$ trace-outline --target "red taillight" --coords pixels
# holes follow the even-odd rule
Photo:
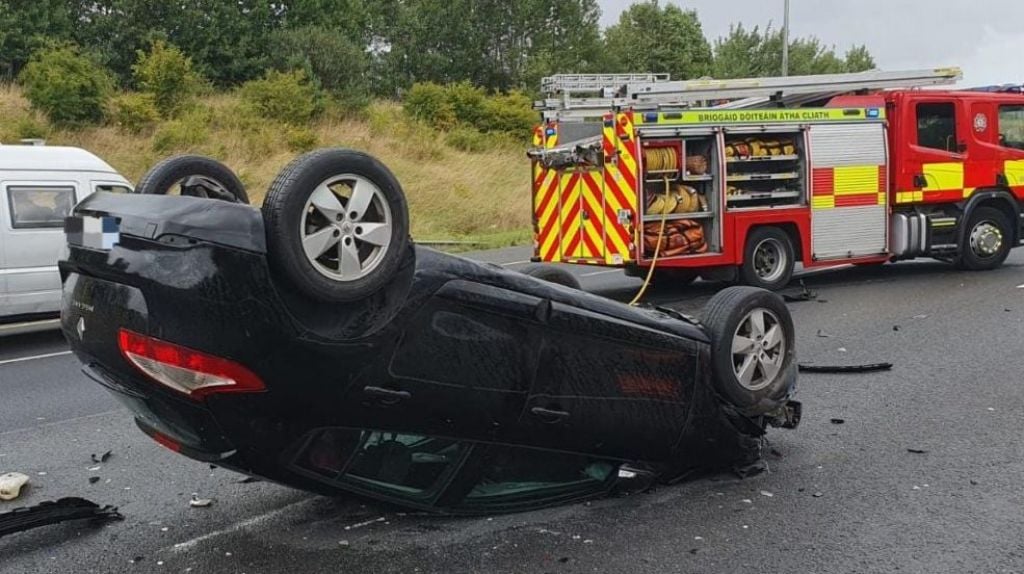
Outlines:
[[[265,391],[265,385],[255,374],[243,366],[234,362],[127,330],[122,328],[119,333],[119,347],[125,358],[135,367],[148,377],[172,389],[197,400],[214,393],[247,393]]]
[[[180,443],[164,434],[154,431],[151,436],[156,442],[174,452],[180,453],[182,448]]]

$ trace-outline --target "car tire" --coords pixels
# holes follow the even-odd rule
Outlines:
[[[181,195],[217,199],[232,202],[248,204],[249,199],[244,186],[236,175],[225,165],[208,157],[193,155],[180,155],[168,158],[158,163],[143,175],[135,189],[135,193],[144,194],[166,195],[173,192],[176,185]]]
[[[271,185],[262,207],[267,237],[268,255],[272,268],[307,296],[323,302],[351,302],[365,298],[381,290],[398,272],[410,242],[408,209],[405,194],[392,172],[378,160],[365,153],[344,149],[322,149],[305,154],[295,159],[281,171]]]
[[[759,288],[740,286],[725,289],[716,294],[705,307],[702,321],[711,340],[711,349],[714,385],[720,397],[746,415],[763,415],[781,406],[791,392],[794,382],[795,332],[791,316],[783,300],[779,295]]]
[[[961,253],[957,261],[958,267],[969,270],[989,270],[1001,266],[1007,257],[1011,248],[1012,231],[1009,220],[1003,212],[995,208],[984,206],[980,206],[972,211],[964,231],[964,235],[960,249]]]
[[[541,280],[575,289],[580,290],[581,286],[577,277],[564,269],[550,265],[544,264],[529,264],[521,270],[522,273]]]
[[[777,290],[786,286],[792,278],[795,262],[795,254],[791,239],[786,232],[776,227],[761,227],[753,230],[748,236],[744,253],[744,259],[739,271],[740,279],[743,284],[770,290]]]

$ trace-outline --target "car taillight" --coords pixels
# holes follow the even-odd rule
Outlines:
[[[266,390],[265,385],[254,373],[237,363],[127,330],[122,328],[119,332],[119,348],[126,359],[146,376],[172,389],[197,400],[214,393],[241,393],[260,392]]]

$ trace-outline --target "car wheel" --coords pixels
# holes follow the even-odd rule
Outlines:
[[[721,397],[748,415],[764,414],[777,408],[787,397],[794,382],[792,365],[794,360],[795,332],[789,311],[781,297],[766,290],[750,287],[730,287],[716,294],[705,307],[703,322],[710,337],[715,386]]]
[[[999,267],[1005,260],[1009,253],[1012,234],[1008,219],[1003,212],[995,208],[983,206],[973,210],[967,224],[958,263],[961,268],[972,270],[987,270]]]
[[[580,290],[581,286],[576,276],[561,268],[550,265],[542,264],[532,264],[523,268],[521,272],[525,274],[541,280],[575,289]]]
[[[250,203],[243,184],[229,168],[213,159],[195,155],[180,155],[171,157],[160,162],[143,175],[135,189],[135,193],[163,195],[169,194],[217,199],[239,203]]]
[[[410,241],[408,235],[408,210],[405,195],[394,175],[381,162],[363,152],[341,149],[326,149],[308,153],[296,159],[283,169],[272,183],[262,207],[268,242],[268,254],[272,266],[307,296],[326,302],[349,302],[364,298],[383,288],[396,274]]]
[[[777,227],[761,227],[752,231],[748,237],[743,262],[740,268],[740,279],[744,284],[771,290],[776,290],[786,286],[792,277],[795,261],[794,249],[787,233]]]

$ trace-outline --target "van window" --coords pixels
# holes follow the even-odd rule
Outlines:
[[[94,190],[97,192],[107,192],[112,193],[125,194],[132,193],[132,190],[128,187],[123,185],[111,184],[96,184]]]
[[[9,186],[7,189],[10,208],[10,215],[12,227],[16,229],[33,228],[59,228],[64,226],[64,218],[68,216],[75,202],[74,187],[28,186]]]
[[[1024,105],[1000,105],[999,110],[998,129],[1000,146],[1024,150]]]
[[[922,103],[917,105],[917,129],[918,145],[951,152],[956,151],[957,144],[955,114],[955,107],[953,103]]]

